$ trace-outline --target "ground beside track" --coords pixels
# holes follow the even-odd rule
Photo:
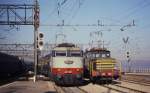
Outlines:
[[[41,80],[34,83],[33,81],[16,81],[12,83],[2,86],[0,86],[0,93],[57,93],[52,84],[52,83],[47,82],[49,81],[41,81]]]
[[[122,86],[124,86],[125,87],[134,89],[146,92],[150,93],[150,86],[146,86],[144,85],[131,83],[123,81],[122,80],[120,84],[116,84]]]
[[[39,80],[38,81],[34,83],[34,82],[30,80],[28,81],[16,81],[12,83],[2,86],[0,86],[0,93],[66,93],[64,92],[60,92],[55,89],[54,84],[55,86],[54,82],[49,81],[45,81]],[[82,86],[80,86],[78,87],[84,90],[88,92],[86,93],[120,93],[116,91],[102,86],[101,85],[89,83],[89,84]],[[147,87],[140,85],[130,83],[130,84],[126,82],[123,82],[119,85],[123,86],[128,87],[135,89],[142,90],[140,91],[145,91],[145,93],[150,93],[149,90],[150,92],[150,88],[148,85]],[[72,87],[65,87],[66,91],[68,88],[68,90]],[[132,93],[136,93],[134,92],[129,92]],[[112,86],[114,85],[109,85]],[[75,85],[74,87],[76,87]]]
[[[52,82],[47,78],[42,79],[37,81],[37,82],[34,83],[32,79],[33,78],[29,78],[28,80],[21,79],[9,84],[2,86],[0,86],[0,93],[66,93],[66,92],[60,92],[56,90],[54,86],[55,84],[56,83]],[[78,87],[86,91],[88,92],[86,93],[120,93],[119,91],[115,91],[115,90],[109,88],[103,87],[103,85],[98,84],[94,84],[90,83],[88,79],[84,81],[87,81],[86,84],[85,84],[81,86],[65,87],[65,90],[68,91],[69,91],[69,89],[74,90],[72,91],[76,91],[75,88],[75,87],[79,88]],[[115,83],[111,85],[108,86],[112,86],[115,87],[115,85],[118,85],[137,90],[144,91],[144,93],[150,93],[150,86],[146,86],[138,84],[131,83],[122,81],[121,82],[120,80],[121,84],[117,83]],[[132,93],[137,93],[135,92],[129,92]],[[71,93],[75,93],[77,92],[73,92]],[[82,91],[81,93],[83,93]],[[128,93],[127,91],[126,93]],[[67,92],[68,93],[70,92]]]

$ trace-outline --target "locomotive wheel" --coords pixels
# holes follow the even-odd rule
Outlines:
[[[107,83],[111,84],[112,83],[112,79],[111,79],[107,81],[109,82]]]
[[[63,83],[59,81],[55,81],[55,84],[59,86],[63,85]]]
[[[92,77],[90,77],[90,81],[94,84],[96,83],[96,78]]]

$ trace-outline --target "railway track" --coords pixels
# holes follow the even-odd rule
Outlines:
[[[101,86],[108,88],[111,92],[111,90],[116,91],[120,93],[147,93],[147,92],[139,90],[138,90],[131,88],[119,85],[103,85]]]
[[[61,88],[66,92],[64,93],[88,93],[88,92],[78,87],[65,87]]]
[[[150,86],[150,83],[148,82],[140,82],[133,80],[122,80],[123,82],[127,82],[135,84],[137,84],[145,86]]]
[[[126,75],[122,77],[122,80],[131,81],[142,83],[150,84],[150,83],[147,82],[150,82],[150,76],[148,75]]]
[[[150,86],[150,76],[146,76],[136,75],[127,75],[123,77],[121,81],[135,84],[146,86]]]
[[[54,84],[53,85],[57,93],[89,93],[87,91],[78,87],[66,87],[58,86]]]

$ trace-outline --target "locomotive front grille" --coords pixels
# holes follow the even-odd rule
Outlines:
[[[65,83],[69,83],[67,84],[71,83],[72,84],[74,80],[73,75],[71,74],[66,74],[66,76],[65,74],[63,78],[64,82]]]
[[[113,69],[114,69],[115,64],[113,63],[108,63],[96,62],[94,66],[95,69],[98,70]]]
[[[105,65],[96,65],[96,69],[98,70],[105,69],[113,69],[115,67],[113,65],[109,64]]]

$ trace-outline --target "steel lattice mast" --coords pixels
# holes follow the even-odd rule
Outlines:
[[[38,36],[38,30],[40,21],[39,18],[39,14],[40,10],[38,0],[35,0],[34,13],[34,83],[36,81],[37,71],[38,57],[38,51],[37,47],[38,45],[37,46],[38,40],[37,42]]]

